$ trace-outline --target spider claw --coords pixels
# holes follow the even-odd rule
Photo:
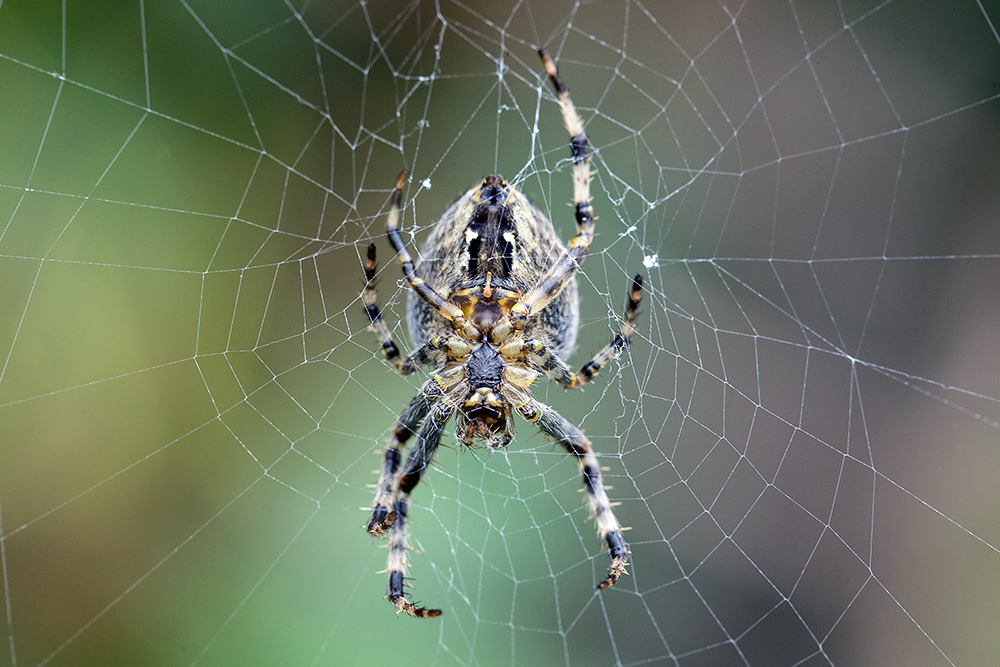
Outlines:
[[[623,574],[629,574],[626,570],[627,560],[623,557],[614,559],[612,564],[605,579],[600,582],[597,587],[598,590],[603,590],[609,588],[615,584],[619,577]]]
[[[442,615],[442,610],[438,609],[430,609],[422,607],[418,607],[409,601],[402,595],[389,596],[389,600],[397,607],[397,617],[400,612],[405,612],[410,615],[417,618],[430,618]]]
[[[366,528],[369,533],[375,537],[385,537],[385,533],[391,526],[394,521],[396,516],[395,512],[389,512],[387,508],[381,506],[377,506],[372,509],[371,516]]]

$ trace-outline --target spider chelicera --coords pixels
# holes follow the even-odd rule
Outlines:
[[[531,396],[528,386],[542,373],[569,390],[584,385],[627,346],[634,331],[642,284],[641,275],[634,277],[619,334],[576,373],[564,361],[575,341],[579,317],[575,276],[593,241],[594,215],[590,200],[590,154],[582,123],[551,60],[542,48],[538,52],[557,94],[571,144],[576,234],[564,248],[547,217],[523,194],[497,175],[487,177],[457,200],[436,225],[422,249],[422,260],[415,266],[399,234],[398,223],[406,170],[397,179],[387,219],[387,235],[412,290],[407,301],[409,328],[417,349],[404,360],[379,310],[375,291],[376,257],[375,243],[368,247],[363,305],[388,361],[404,376],[432,363],[437,368],[397,418],[383,460],[367,530],[375,537],[389,536],[388,598],[398,609],[416,617],[437,617],[442,611],[418,606],[409,601],[404,587],[407,564],[406,522],[410,495],[430,465],[446,424],[454,415],[456,439],[468,446],[505,447],[513,440],[515,411],[577,458],[597,528],[610,553],[611,566],[597,589],[610,588],[626,570],[628,551],[602,481],[601,469],[589,441],[575,425]],[[416,441],[403,462],[405,443],[415,434]]]

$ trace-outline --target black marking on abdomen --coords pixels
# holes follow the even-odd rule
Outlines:
[[[468,273],[471,275],[475,275],[478,271],[479,258],[481,243],[481,239],[478,232],[475,237],[470,240],[468,247],[469,256],[468,267]],[[473,227],[470,223],[470,229]]]
[[[499,250],[500,268],[501,270],[497,272],[498,277],[503,278],[507,278],[511,275],[513,268],[513,259],[514,247],[503,234],[500,238],[501,242]]]
[[[494,278],[505,279],[512,275],[515,244],[511,242],[516,238],[516,228],[510,207],[505,204],[484,203],[477,206],[466,229],[468,244],[467,249],[469,256],[467,269],[470,276],[484,276],[488,272],[492,273]],[[490,201],[497,201],[499,197],[493,196]]]

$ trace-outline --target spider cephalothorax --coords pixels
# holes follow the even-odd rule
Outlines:
[[[464,362],[466,398],[463,404],[456,408],[456,437],[466,446],[474,446],[479,442],[490,448],[505,447],[513,438],[514,428],[510,405],[505,397],[504,367],[507,362],[503,359],[497,349],[488,343],[481,343],[475,347]]]
[[[369,245],[366,266],[365,311],[388,359],[400,373],[409,374],[430,363],[438,368],[396,420],[383,463],[367,529],[374,536],[390,535],[388,597],[399,610],[420,617],[438,616],[441,611],[416,606],[407,599],[404,587],[406,560],[406,521],[409,497],[431,462],[447,422],[454,416],[456,439],[466,446],[506,447],[514,438],[514,412],[529,421],[578,459],[597,529],[609,549],[612,564],[598,588],[611,587],[625,570],[628,552],[602,481],[601,471],[589,441],[577,427],[529,394],[529,386],[542,373],[568,389],[586,384],[630,343],[643,283],[640,275],[634,278],[619,334],[577,373],[563,361],[574,344],[579,319],[575,275],[593,240],[594,218],[589,192],[589,149],[583,126],[551,61],[542,49],[539,53],[557,93],[571,138],[576,234],[564,248],[548,219],[524,194],[497,175],[489,176],[456,201],[437,224],[422,249],[423,260],[415,266],[399,235],[398,224],[406,171],[397,178],[387,221],[387,234],[412,291],[408,300],[408,322],[417,349],[404,361],[378,309],[374,283],[376,271],[376,245]],[[402,456],[405,444],[414,434],[417,438],[404,463]]]

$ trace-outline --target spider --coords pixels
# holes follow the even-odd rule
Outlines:
[[[398,610],[416,617],[437,617],[442,611],[418,606],[409,600],[405,587],[407,541],[406,522],[410,495],[430,465],[447,422],[454,416],[456,439],[465,445],[503,448],[513,440],[515,411],[577,458],[597,528],[610,553],[611,566],[597,589],[610,588],[626,570],[628,551],[602,481],[601,469],[590,443],[581,430],[551,408],[533,399],[528,386],[542,373],[569,390],[589,383],[604,365],[623,351],[634,332],[642,285],[641,274],[634,277],[619,334],[576,373],[564,361],[575,341],[579,317],[575,275],[590,248],[594,231],[594,215],[590,200],[590,154],[582,123],[550,57],[540,48],[539,55],[560,102],[572,152],[576,234],[564,248],[544,214],[523,194],[498,175],[491,175],[462,195],[444,214],[422,248],[422,259],[415,267],[398,230],[402,191],[409,172],[403,171],[396,181],[387,218],[387,235],[412,290],[407,300],[408,324],[417,349],[404,360],[379,310],[375,291],[376,253],[374,242],[368,247],[362,303],[388,361],[404,376],[432,363],[437,368],[397,418],[384,456],[367,530],[373,536],[389,538],[388,598]],[[415,434],[416,442],[402,462],[405,443]]]

